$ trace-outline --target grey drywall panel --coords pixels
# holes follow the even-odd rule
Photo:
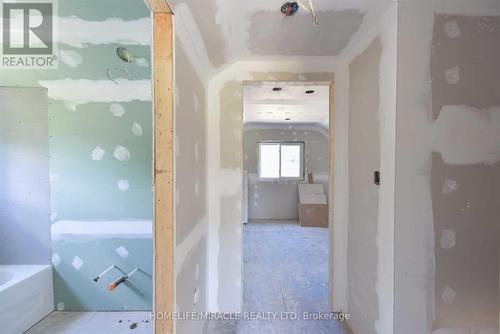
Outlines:
[[[349,280],[349,312],[356,321],[352,322],[354,333],[375,333],[375,322],[379,319],[378,308],[378,299],[376,291],[378,254],[377,245],[379,194],[378,186],[373,183],[373,172],[380,169],[380,138],[378,122],[379,106],[379,65],[382,53],[382,47],[379,37],[349,65],[350,85],[349,142],[349,212],[347,273]]]
[[[183,312],[206,311],[207,303],[207,241],[206,172],[206,89],[199,77],[193,69],[185,49],[177,36],[175,51],[175,218],[176,250],[175,283],[176,295],[175,300],[176,310]],[[176,324],[178,333],[190,333],[201,332],[204,321],[180,321]]]
[[[0,87],[0,264],[50,264],[50,215],[49,192],[48,111],[47,92],[45,88]]]
[[[498,156],[494,138],[498,135],[498,111],[492,110],[500,104],[498,17],[486,16],[496,14],[497,8],[493,1],[458,2],[432,1],[413,2],[404,0],[399,3],[398,89],[397,121],[395,241],[395,333],[439,333],[464,332],[498,333],[498,241],[499,231],[498,208],[498,166],[495,162]],[[486,152],[487,159],[478,152]]]
[[[434,254],[435,258],[434,311],[433,330],[448,328],[498,329],[499,313],[499,245],[499,232],[500,222],[497,211],[500,189],[496,189],[496,177],[500,171],[499,164],[485,164],[479,161],[471,164],[450,164],[442,160],[449,156],[433,152],[432,159],[431,183],[434,229]],[[500,69],[498,65],[500,57],[500,20],[498,16],[463,16],[442,14],[435,17],[431,57],[432,97],[433,115],[435,119],[446,118],[447,127],[461,126],[464,121],[472,128],[473,119],[464,119],[464,113],[460,112],[445,116],[443,110],[452,111],[450,106],[461,105],[472,107],[467,113],[476,115],[475,107],[485,119],[484,124],[494,123],[494,112],[489,112],[485,109],[500,104]],[[464,158],[468,156],[467,148],[452,138],[447,145],[440,145],[441,150],[455,150]],[[470,142],[474,142],[473,132],[462,133],[470,138]]]
[[[435,276],[435,290],[434,307],[435,319],[433,323],[433,330],[445,328],[498,328],[499,275],[498,274],[499,233],[498,202],[500,192],[495,181],[500,168],[482,164],[460,165],[450,165],[443,162],[440,154],[433,153],[431,183],[434,222]]]
[[[175,137],[176,145],[175,156],[176,205],[176,241],[177,245],[184,241],[206,214],[206,153],[205,136],[206,132],[205,109],[205,88],[190,64],[180,43],[176,42],[175,72],[176,104],[175,113]]]

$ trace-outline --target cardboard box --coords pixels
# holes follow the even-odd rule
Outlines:
[[[328,212],[329,214],[328,204],[299,204],[299,217],[301,226],[310,227],[328,227]]]

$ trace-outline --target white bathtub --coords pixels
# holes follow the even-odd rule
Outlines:
[[[52,267],[49,265],[0,265],[0,322],[1,326],[0,331],[3,334],[20,334],[24,332],[47,315],[54,310],[53,295]]]

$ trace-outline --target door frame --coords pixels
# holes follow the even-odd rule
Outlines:
[[[330,310],[336,312],[340,311],[334,306],[334,268],[334,219],[334,193],[335,189],[334,185],[334,170],[335,122],[335,81],[287,80],[244,80],[242,83],[242,93],[244,86],[259,83],[274,83],[278,84],[291,83],[307,83],[313,85],[324,85],[329,87],[329,114],[328,137],[328,222],[328,298]],[[242,254],[241,252],[243,266],[243,241],[241,238]],[[243,277],[242,275],[241,289],[241,293],[243,297]],[[241,146],[241,151],[244,152],[243,140]],[[244,93],[243,92],[242,104],[244,103]],[[242,222],[245,214],[242,211]],[[242,107],[242,117],[244,112],[243,105]],[[343,289],[346,287],[340,287]],[[242,164],[243,167],[243,159]]]

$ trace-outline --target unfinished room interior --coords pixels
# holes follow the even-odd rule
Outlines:
[[[500,334],[500,0],[136,0],[1,0],[0,125],[0,334],[267,334]]]

